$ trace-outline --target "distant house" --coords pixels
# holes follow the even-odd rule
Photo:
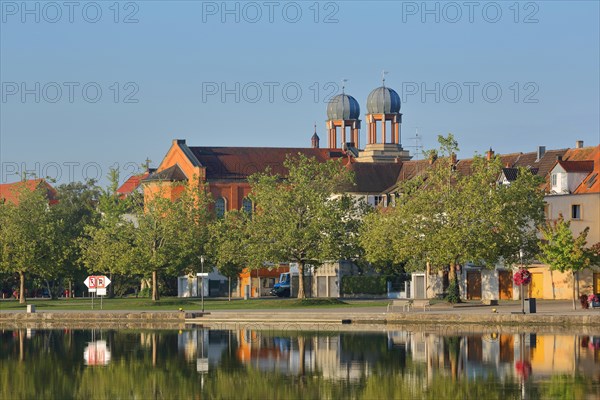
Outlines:
[[[141,193],[141,182],[145,179],[151,174],[155,172],[155,168],[148,168],[145,172],[141,174],[133,175],[126,180],[116,191],[120,198],[123,199],[131,195],[136,192]]]
[[[561,214],[565,220],[570,221],[570,226],[574,235],[579,235],[587,226],[589,230],[587,240],[588,247],[600,242],[600,146],[590,147],[583,147],[583,143],[579,142],[575,148],[567,150],[562,156],[556,159],[548,174],[545,199],[546,205],[545,214],[548,221],[556,221]],[[543,265],[536,265],[531,268],[533,275],[530,291],[531,297],[566,299],[572,297],[572,279],[570,273],[565,274],[555,271],[550,271],[548,267]],[[600,266],[594,266],[579,273],[579,281],[580,293],[600,293]]]
[[[572,232],[576,235],[589,226],[588,247],[600,241],[600,146],[584,147],[582,142],[578,141],[576,148],[545,151],[545,147],[540,146],[536,152],[499,155],[504,166],[498,181],[501,185],[509,185],[518,178],[519,167],[527,168],[531,173],[544,177],[546,181],[544,185],[546,206],[545,210],[546,220],[556,220],[562,214],[566,220],[570,220]],[[477,300],[503,299],[510,300],[519,298],[519,291],[512,281],[512,267],[500,264],[490,270],[470,263],[460,267],[459,280],[461,295],[464,299]],[[535,263],[528,267],[532,274],[532,282],[528,287],[527,297],[547,299],[572,299],[572,278],[570,273],[552,272],[547,264]],[[440,297],[448,287],[448,271],[442,271],[423,271],[414,273],[411,281],[412,297]],[[580,273],[579,278],[580,293],[600,293],[600,267],[594,266]],[[472,160],[456,160],[455,169],[468,173]],[[490,158],[495,155],[490,151],[487,156]]]
[[[43,179],[34,179],[4,184],[0,184],[0,202],[9,202],[17,205],[19,201],[19,193],[24,187],[28,190],[32,191],[41,188],[45,191],[49,204],[52,205],[58,203],[58,197],[56,189]]]

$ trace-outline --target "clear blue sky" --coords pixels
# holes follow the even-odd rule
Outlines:
[[[325,143],[326,95],[340,89],[342,79],[348,79],[345,90],[359,101],[364,120],[367,94],[381,83],[381,70],[389,71],[385,82],[403,96],[403,145],[410,146],[417,126],[425,148],[434,147],[437,135],[452,132],[459,140],[462,158],[492,148],[498,152],[534,151],[539,144],[552,148],[573,147],[577,138],[592,146],[599,143],[600,10],[598,1],[483,2],[463,3],[428,2],[425,11],[423,2],[361,1],[316,2],[227,2],[228,14],[221,2],[181,1],[143,1],[118,3],[118,14],[113,2],[79,2],[71,9],[59,3],[34,2],[11,2],[1,1],[0,59],[2,90],[0,118],[1,183],[18,179],[13,171],[27,169],[53,176],[61,169],[61,182],[81,179],[84,168],[89,176],[98,175],[96,164],[105,176],[108,166],[117,163],[125,176],[148,156],[157,166],[175,137],[187,139],[189,145],[308,147],[314,124]],[[222,83],[232,92],[222,98]],[[423,99],[422,89],[430,90]],[[367,131],[360,131],[363,142]]]

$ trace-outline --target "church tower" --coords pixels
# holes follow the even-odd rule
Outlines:
[[[314,129],[314,133],[312,137],[311,138],[311,147],[313,148],[317,148],[321,147],[319,145],[320,139],[318,135],[317,134],[316,128],[316,124],[315,122]]]
[[[343,93],[333,97],[328,103],[327,110],[328,147],[331,148],[341,148],[347,143],[353,143],[353,147],[359,147],[360,113],[360,108],[358,103],[355,98],[342,92]],[[338,145],[338,133],[337,128],[341,128],[341,140]],[[349,128],[349,136],[346,135],[346,128]]]
[[[368,126],[367,133],[367,144],[356,160],[360,162],[395,162],[399,159],[405,161],[411,158],[408,151],[403,150],[401,143],[401,129],[402,115],[400,112],[401,105],[400,98],[396,91],[385,86],[385,78],[382,86],[375,89],[369,94],[367,101],[367,111],[366,118]],[[378,131],[378,125],[382,128]]]

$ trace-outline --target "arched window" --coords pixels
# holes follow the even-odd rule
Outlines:
[[[242,210],[246,213],[251,216],[253,211],[253,206],[252,201],[248,198],[244,198],[242,202]]]
[[[224,217],[226,209],[226,202],[225,198],[221,197],[220,197],[216,199],[215,204],[215,213],[218,219]]]

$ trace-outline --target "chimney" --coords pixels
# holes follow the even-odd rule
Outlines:
[[[493,159],[494,158],[494,154],[495,154],[491,147],[490,148],[486,154],[486,159],[489,161]]]
[[[557,161],[562,161],[562,156],[561,155],[557,155],[556,158]]]
[[[452,153],[451,156],[451,164],[454,165],[457,163],[457,155],[454,153]]]
[[[584,141],[582,140],[577,140],[576,143],[576,148],[579,149],[583,148],[584,144]]]
[[[437,151],[433,150],[429,153],[429,164],[431,164],[431,165],[436,161],[438,156]]]
[[[540,161],[543,156],[544,156],[546,151],[546,147],[544,146],[538,146],[537,153],[537,157],[536,161]]]

